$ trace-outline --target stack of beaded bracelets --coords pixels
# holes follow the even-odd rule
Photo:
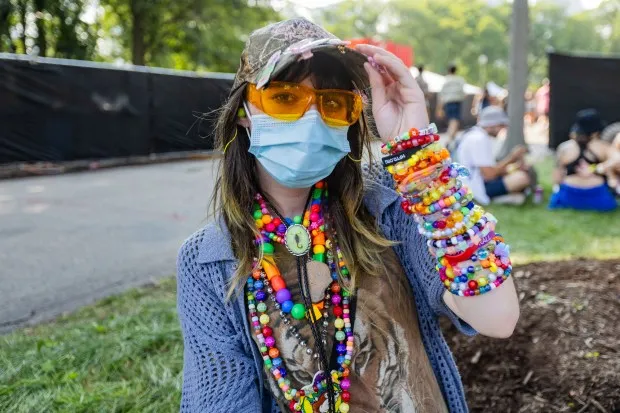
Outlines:
[[[421,234],[426,237],[429,248],[438,261],[437,268],[441,281],[451,293],[461,296],[473,296],[483,294],[500,286],[512,271],[509,255],[509,247],[495,230],[497,221],[494,216],[473,202],[473,194],[460,178],[469,177],[469,170],[451,161],[449,152],[439,144],[436,125],[432,124],[424,130],[412,129],[382,146],[381,151],[385,155],[381,162],[396,181],[396,187],[401,197],[401,207],[408,214],[413,214]]]

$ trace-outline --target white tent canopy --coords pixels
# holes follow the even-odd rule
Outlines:
[[[434,93],[439,93],[441,90],[445,81],[445,76],[425,70],[424,73],[424,78],[429,87],[429,92]],[[486,86],[491,96],[502,97],[508,94],[506,90],[493,82],[488,82]],[[483,91],[481,88],[477,86],[469,84],[466,84],[464,89],[466,94],[472,95],[479,94]],[[419,76],[419,71],[415,66],[410,69],[411,74],[415,77]]]

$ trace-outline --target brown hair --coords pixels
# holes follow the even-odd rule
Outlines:
[[[249,140],[245,129],[237,124],[237,111],[242,105],[245,86],[234,91],[220,111],[215,128],[215,147],[221,150],[228,144],[220,165],[212,202],[214,215],[221,214],[230,232],[233,251],[239,263],[229,290],[229,298],[253,269],[254,258],[261,254],[253,242],[259,234],[251,213],[255,194],[261,190],[256,177],[256,158],[248,152]],[[329,212],[338,235],[338,242],[347,260],[352,286],[356,285],[356,277],[360,274],[379,275],[384,269],[380,253],[392,244],[379,233],[375,219],[363,206],[364,185],[360,160],[364,151],[371,157],[371,147],[372,134],[368,122],[368,116],[362,115],[359,121],[349,128],[348,137],[351,149],[351,155],[343,158],[326,180],[330,195],[328,202]],[[317,53],[312,59],[302,61],[289,67],[274,80],[297,82],[311,76],[316,89],[334,88],[351,90],[356,88],[351,75],[341,62],[328,55]]]

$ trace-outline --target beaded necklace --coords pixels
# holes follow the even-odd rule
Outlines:
[[[323,195],[327,196],[326,185],[320,181],[312,191],[311,204],[303,219],[299,216],[289,220],[270,216],[267,203],[261,195],[257,193],[253,217],[262,236],[254,242],[263,251],[263,260],[256,263],[255,269],[247,281],[246,292],[249,314],[265,366],[273,375],[289,404],[290,411],[299,412],[312,411],[312,407],[316,402],[326,399],[322,405],[339,412],[345,413],[349,411],[349,372],[354,345],[354,339],[350,315],[350,293],[340,287],[340,277],[347,279],[349,274],[342,252],[337,244],[335,230],[331,240],[325,237],[326,226],[323,214]],[[288,314],[298,321],[308,317],[314,332],[314,322],[323,317],[323,330],[320,336],[315,334],[315,344],[324,353],[330,307],[334,322],[338,369],[327,374],[319,368],[311,383],[298,390],[292,387],[273,334],[273,329],[269,326],[268,295],[276,311],[280,309],[280,316],[304,348],[307,345],[289,319]],[[310,312],[302,303],[294,303],[273,257],[274,249],[272,242],[287,244],[287,237],[295,244],[286,248],[298,258],[298,273],[300,256],[305,257],[312,247],[313,261],[326,262],[333,282],[326,288],[322,303],[313,303]],[[311,238],[311,245],[304,246],[302,228]],[[320,354],[307,347],[306,352],[318,360]],[[294,225],[299,225],[297,235],[289,236],[289,232]],[[304,250],[302,256],[295,253]]]

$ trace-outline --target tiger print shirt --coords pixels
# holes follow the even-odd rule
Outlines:
[[[359,277],[354,324],[355,348],[351,365],[350,409],[352,413],[364,412],[424,413],[447,412],[447,408],[421,339],[413,294],[403,269],[394,251],[390,249],[385,252],[386,273],[379,277]],[[305,352],[306,347],[302,347],[279,316],[279,311],[270,306],[269,315],[278,347],[292,385],[298,389],[311,382],[315,373],[319,369],[317,361]],[[294,298],[300,296],[300,289],[297,279],[296,260],[282,245],[276,245],[276,262]],[[288,404],[271,373],[264,371],[270,391],[275,397],[282,412],[289,412]],[[313,349],[314,341],[309,323],[291,320],[309,347]],[[328,341],[326,349],[330,358],[334,343],[334,332],[333,321],[330,317],[327,337]],[[318,404],[314,408],[315,413],[324,411]]]

